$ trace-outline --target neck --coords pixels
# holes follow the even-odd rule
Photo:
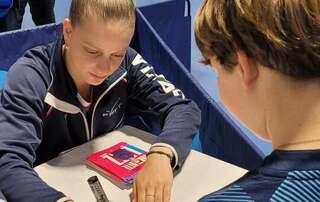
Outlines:
[[[91,102],[92,88],[91,86],[83,86],[82,88],[78,88],[78,92],[85,101],[90,102]]]
[[[290,81],[282,83],[277,83],[277,87],[269,96],[271,104],[267,111],[267,128],[268,132],[271,136],[274,149],[291,150],[305,150],[320,149],[320,138],[319,134],[320,130],[320,86],[320,82],[315,80],[311,81]]]
[[[81,96],[81,97],[87,101],[90,101],[91,97],[91,89],[92,87],[84,82],[81,81],[80,76],[76,73],[78,72],[74,71],[73,64],[68,51],[68,47],[65,45],[63,45],[62,50],[63,57],[68,71],[76,86],[78,92]]]

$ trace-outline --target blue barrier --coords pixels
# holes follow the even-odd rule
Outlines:
[[[61,24],[51,24],[37,27],[33,29],[13,31],[9,32],[0,33],[0,62],[1,62],[0,66],[0,70],[8,71],[11,66],[18,58],[22,56],[25,51],[31,48],[42,44],[46,44],[55,40],[57,34],[61,32]]]
[[[194,138],[191,146],[193,150],[200,151],[198,152],[203,152],[202,146],[201,144],[199,131],[198,131],[195,136]]]
[[[4,83],[7,73],[6,71],[1,71],[0,69],[0,89],[2,89],[4,84]]]
[[[185,0],[175,0],[171,1],[155,4],[150,6],[140,7],[139,9],[143,15],[153,27],[162,39],[169,47],[175,54],[178,59],[183,63],[185,68],[187,68],[190,72],[191,64],[191,27],[190,2]]]

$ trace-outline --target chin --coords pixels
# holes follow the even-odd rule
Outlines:
[[[103,83],[104,80],[96,80],[88,82],[89,85],[93,86],[97,86]]]

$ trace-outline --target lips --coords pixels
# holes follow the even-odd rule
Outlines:
[[[93,73],[90,73],[91,76],[97,79],[102,80],[106,78],[108,76],[99,76]]]

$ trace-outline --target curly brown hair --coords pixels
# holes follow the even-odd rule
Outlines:
[[[227,69],[231,69],[237,62],[234,56],[237,50],[242,50],[250,57],[255,59],[261,64],[265,66],[297,79],[315,78],[320,76],[320,0],[205,0],[196,18],[195,29],[196,42],[202,53],[204,58],[204,62],[208,63],[210,58],[215,56],[222,65]]]

